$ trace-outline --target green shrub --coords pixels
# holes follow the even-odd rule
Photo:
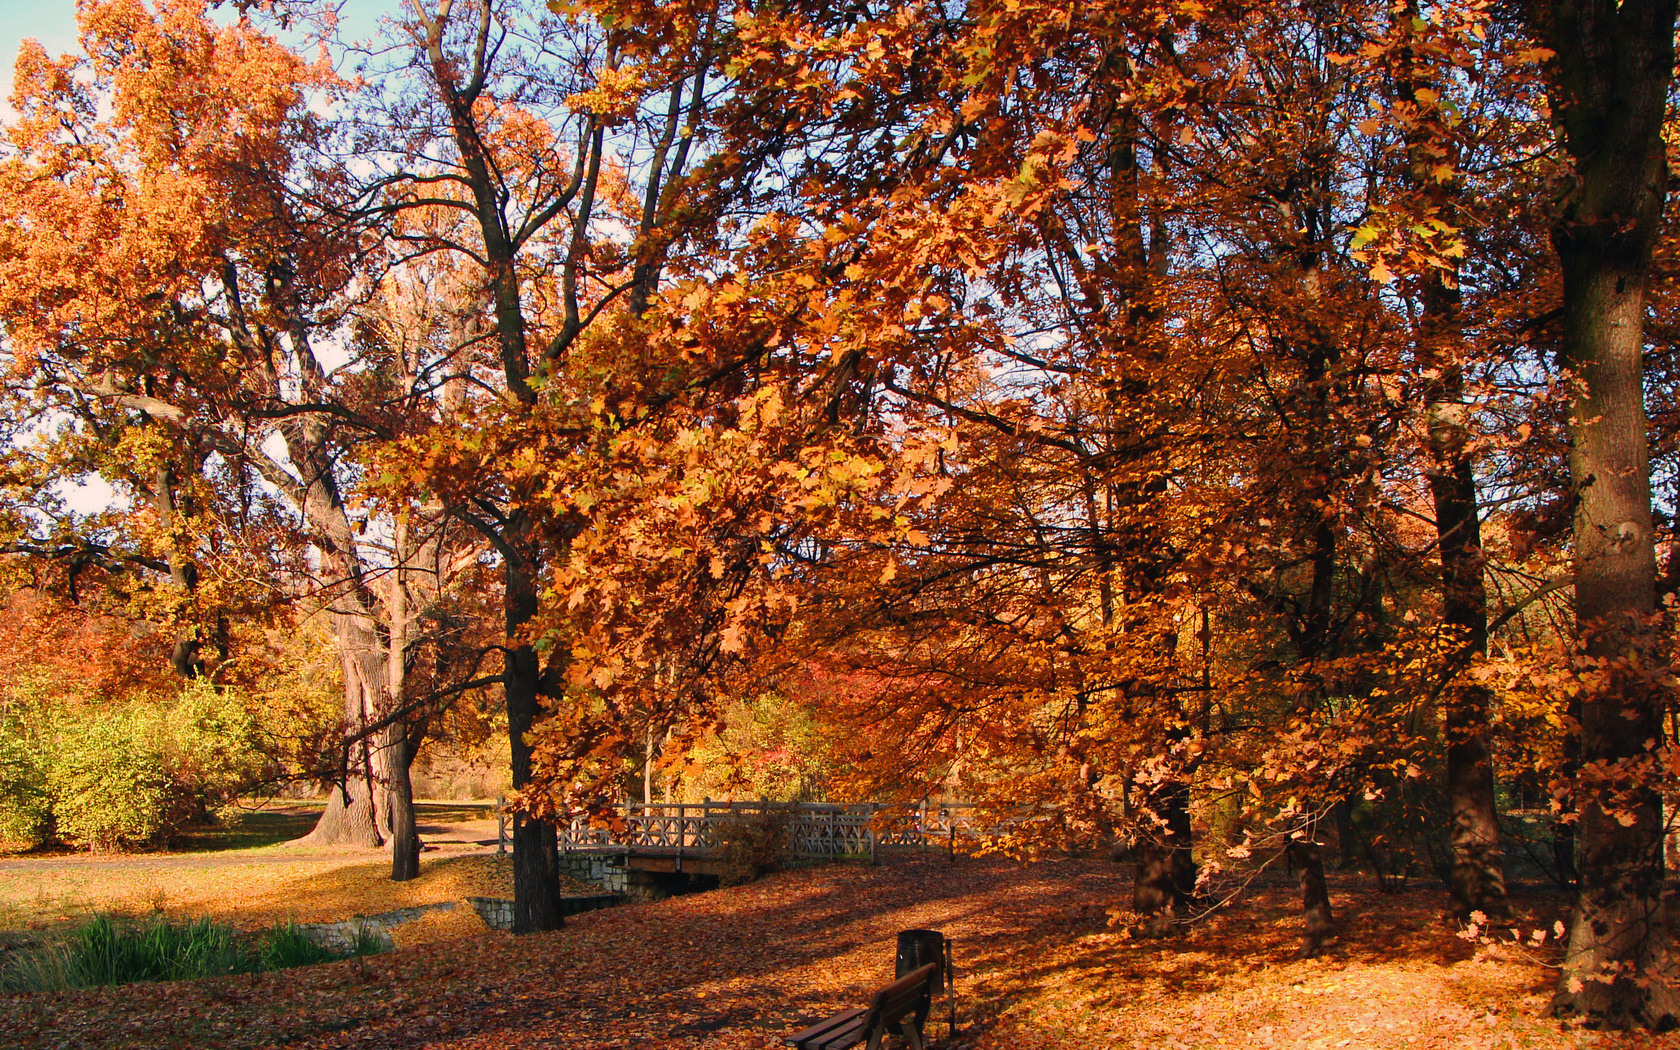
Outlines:
[[[0,839],[37,846],[56,836],[93,849],[106,850],[167,841],[190,823],[213,821],[240,797],[273,777],[275,764],[266,751],[255,719],[232,690],[219,690],[202,680],[189,683],[165,703],[142,695],[121,706],[76,706],[44,695],[25,680],[6,689],[8,703],[0,706]]]
[[[171,831],[179,817],[175,810],[176,796],[160,755],[138,731],[137,720],[129,710],[65,720],[59,728],[47,778],[57,832],[99,850],[158,841]]]
[[[145,735],[161,760],[179,804],[187,807],[192,818],[202,818],[239,798],[269,777],[269,763],[260,746],[256,722],[236,692],[230,689],[219,690],[201,679],[186,684],[173,702],[144,709]]]
[[[0,688],[0,841],[23,844],[31,848],[45,844],[53,834],[52,806],[48,781],[49,751],[47,744],[54,702],[48,698],[49,678],[24,670]]]
[[[46,770],[38,746],[20,731],[17,726],[0,723],[0,841],[23,844],[32,849],[48,842],[53,834],[53,814]]]

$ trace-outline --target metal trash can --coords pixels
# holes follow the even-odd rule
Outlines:
[[[931,991],[934,995],[943,992],[946,961],[944,935],[938,930],[914,929],[898,932],[897,939],[896,977],[902,977],[925,965],[938,964]]]

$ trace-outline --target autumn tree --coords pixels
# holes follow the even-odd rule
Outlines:
[[[809,230],[771,211],[744,266],[654,313],[693,356],[745,361],[749,393],[696,408],[692,426],[623,428],[561,581],[570,607],[607,610],[576,643],[597,690],[619,689],[662,641],[687,637],[719,667],[805,645],[875,684],[839,713],[871,757],[854,790],[918,792],[963,767],[966,788],[996,801],[1000,818],[1053,800],[1062,817],[1022,823],[1017,845],[1093,838],[1116,826],[1162,847],[1147,911],[1182,915],[1192,887],[1186,787],[1213,748],[1257,762],[1268,738],[1347,732],[1339,711],[1360,710],[1362,753],[1329,779],[1321,759],[1270,752],[1322,772],[1309,786],[1324,801],[1366,791],[1383,768],[1413,771],[1427,741],[1398,727],[1437,716],[1435,689],[1463,669],[1461,658],[1399,626],[1433,603],[1454,638],[1478,619],[1479,514],[1461,368],[1486,368],[1453,333],[1453,229],[1439,217],[1455,171],[1444,106],[1426,107],[1423,77],[1456,78],[1478,22],[1441,22],[1423,42],[1391,39],[1389,9],[1296,9],[1181,19],[1169,12],[976,7],[965,20],[861,10],[837,25],[798,8],[746,24],[743,57],[805,151],[774,202],[816,220]],[[1449,773],[1469,831],[1458,835],[1464,900],[1498,906],[1497,850],[1487,841],[1492,771],[1478,740],[1485,714],[1457,684],[1446,705]],[[1434,207],[1430,263],[1397,304],[1371,254],[1372,191],[1391,217]],[[1370,43],[1362,61],[1410,55],[1374,102],[1348,63]],[[1361,152],[1387,101],[1403,114],[1396,154]],[[559,755],[600,723],[594,710],[543,745]],[[909,781],[892,757],[908,745],[925,763]],[[1429,302],[1421,335],[1405,314],[1421,288]],[[1208,701],[1217,689],[1254,699],[1244,711]],[[919,59],[948,55],[948,72]]]
[[[311,75],[302,63],[278,64],[260,42],[233,31],[221,50],[190,5],[155,20],[136,4],[90,6],[83,14],[88,58],[52,59],[28,42],[20,55],[14,103],[20,114],[8,133],[5,322],[13,368],[7,410],[33,422],[35,490],[44,494],[55,479],[97,473],[138,498],[119,544],[98,532],[115,522],[92,521],[92,534],[80,534],[67,518],[54,535],[13,544],[21,552],[164,573],[163,586],[148,588],[155,614],[181,631],[171,662],[185,675],[202,671],[204,642],[224,648],[228,610],[215,610],[231,579],[267,576],[265,569],[234,565],[242,550],[278,572],[298,548],[272,539],[275,523],[228,454],[236,445],[197,411],[228,389],[218,378],[219,355],[200,320],[178,308],[195,297],[225,223],[194,220],[191,209],[236,153],[259,154],[267,146],[259,129],[282,119]],[[198,107],[179,107],[180,80],[141,69],[148,55],[177,50],[219,91],[205,91]],[[212,591],[204,570],[220,545],[243,530],[266,537],[258,544],[231,543]],[[253,63],[266,73],[267,91],[250,90],[235,105],[231,83],[251,75]],[[220,134],[190,135],[174,121],[196,119],[227,129]],[[64,236],[68,216],[80,217],[74,236]]]
[[[1533,32],[1554,54],[1545,67],[1559,145],[1568,160],[1568,183],[1558,202],[1552,237],[1562,276],[1561,340],[1557,362],[1571,383],[1569,475],[1574,505],[1574,608],[1587,680],[1580,707],[1582,772],[1578,784],[1580,895],[1569,933],[1569,951],[1555,1001],[1560,1012],[1580,1013],[1615,1027],[1672,1025],[1676,1014],[1663,886],[1663,815],[1652,750],[1667,697],[1650,672],[1659,657],[1648,430],[1643,389],[1647,287],[1667,189],[1667,150],[1662,137],[1673,77],[1674,3],[1655,2],[1535,4],[1524,11]]]
[[[382,166],[377,199],[385,215],[442,217],[398,231],[395,242],[415,253],[447,253],[476,274],[485,307],[473,339],[486,352],[470,371],[468,413],[408,442],[393,463],[416,489],[436,494],[453,516],[477,531],[500,559],[505,642],[500,680],[505,695],[515,788],[525,805],[514,825],[516,930],[548,929],[560,925],[553,813],[556,795],[533,780],[530,735],[545,704],[567,700],[573,651],[568,625],[534,623],[554,566],[563,563],[584,522],[568,476],[626,405],[615,384],[640,382],[670,367],[642,344],[641,318],[665,288],[668,262],[678,247],[704,257],[719,237],[722,203],[750,191],[756,171],[752,156],[717,152],[708,129],[715,122],[745,118],[728,111],[727,53],[737,12],[725,4],[574,6],[561,13],[487,0],[416,5],[395,28],[401,62],[366,72],[379,89],[367,97],[368,155]],[[641,406],[644,416],[661,405],[657,394]]]
[[[330,617],[343,666],[345,736],[336,768],[316,771],[336,787],[311,841],[378,845],[392,835],[412,847],[412,812],[401,791],[410,731],[392,687],[420,641],[401,593],[380,584],[392,564],[430,551],[434,566],[460,559],[459,534],[426,524],[396,550],[381,542],[358,498],[357,448],[394,438],[447,406],[434,378],[460,348],[433,334],[395,331],[393,296],[381,294],[379,241],[345,204],[345,173],[324,148],[332,136],[306,108],[306,95],[338,83],[245,21],[218,28],[198,3],[163,4],[155,11],[121,0],[82,10],[84,58],[51,59],[29,44],[22,55],[5,188],[17,216],[7,228],[5,264],[30,279],[9,281],[4,320],[16,361],[13,412],[48,412],[57,436],[46,459],[70,471],[94,472],[147,500],[125,526],[138,543],[138,557],[75,535],[55,542],[68,558],[91,556],[169,572],[176,603],[232,580],[246,586],[247,618],[265,601],[306,605]],[[350,360],[336,367],[323,359],[333,341],[348,347]],[[83,240],[65,239],[61,221],[79,215]]]

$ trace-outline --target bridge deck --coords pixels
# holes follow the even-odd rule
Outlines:
[[[609,821],[596,825],[580,818],[558,828],[559,846],[567,851],[624,850],[646,870],[699,870],[683,862],[711,858],[732,835],[768,821],[785,822],[788,856],[804,860],[871,859],[882,845],[943,845],[968,824],[966,803],[926,804],[914,808],[798,802],[794,803],[753,802],[705,804],[623,804]],[[667,860],[676,866],[663,868]]]

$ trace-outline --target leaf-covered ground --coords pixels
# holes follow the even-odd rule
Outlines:
[[[1465,942],[1439,921],[1440,893],[1426,889],[1384,897],[1354,878],[1333,878],[1333,899],[1345,932],[1339,944],[1318,960],[1295,960],[1297,907],[1286,879],[1261,880],[1246,899],[1183,936],[1163,942],[1133,941],[1107,927],[1107,908],[1130,894],[1126,870],[1103,861],[1064,860],[1023,868],[1001,861],[900,859],[876,868],[837,866],[782,873],[753,885],[581,915],[560,932],[519,938],[487,931],[465,910],[435,914],[399,932],[399,950],[369,960],[177,985],[141,985],[53,995],[15,995],[0,1001],[0,1045],[26,1047],[445,1047],[466,1050],[637,1047],[768,1048],[799,1026],[849,1005],[892,977],[895,932],[916,927],[940,928],[956,940],[959,1033],[948,1041],[942,1003],[930,1031],[941,1043],[972,1048],[1195,1047],[1532,1047],[1680,1045],[1680,1036],[1656,1040],[1578,1031],[1541,1016],[1553,973],[1535,956]],[[1551,924],[1559,899],[1519,896],[1525,928]]]

